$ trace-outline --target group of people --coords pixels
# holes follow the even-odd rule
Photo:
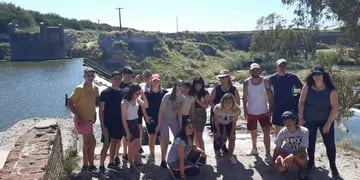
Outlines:
[[[231,164],[238,164],[234,152],[236,135],[235,130],[236,124],[241,114],[240,104],[241,100],[239,92],[232,82],[232,77],[228,70],[222,70],[216,76],[220,83],[209,93],[205,88],[205,83],[203,78],[199,76],[193,78],[191,83],[179,79],[175,82],[171,91],[162,88],[160,75],[153,73],[149,70],[145,70],[140,77],[145,81],[139,84],[132,82],[133,70],[130,66],[125,66],[121,72],[114,71],[111,76],[112,86],[105,89],[100,93],[99,114],[101,125],[103,147],[101,151],[99,170],[94,164],[94,151],[96,143],[93,133],[93,124],[96,120],[95,103],[100,91],[93,83],[95,71],[89,67],[84,70],[85,82],[76,87],[68,102],[69,109],[74,113],[74,122],[76,130],[83,138],[83,168],[93,173],[98,172],[102,173],[106,170],[104,163],[108,149],[110,149],[109,169],[120,169],[120,145],[122,140],[122,160],[129,162],[131,171],[135,173],[140,173],[138,167],[142,165],[140,153],[142,153],[142,136],[148,136],[149,154],[148,163],[155,163],[155,141],[159,136],[161,151],[161,167],[170,168],[176,177],[183,179],[190,175],[195,175],[199,173],[199,165],[206,163],[206,155],[203,133],[207,118],[207,109],[211,108],[210,125],[213,134],[215,155],[217,159],[223,156],[228,157]],[[246,155],[258,155],[257,142],[257,127],[258,121],[264,134],[265,156],[265,162],[277,165],[280,172],[285,172],[290,165],[295,164],[299,167],[299,179],[306,179],[306,169],[311,169],[315,167],[314,158],[317,131],[319,127],[326,149],[333,178],[341,178],[336,166],[336,150],[334,136],[334,121],[338,108],[337,94],[328,73],[320,66],[314,66],[303,84],[296,75],[285,71],[288,63],[285,59],[278,59],[276,63],[277,72],[265,78],[261,74],[261,66],[255,62],[251,64],[249,70],[250,76],[244,81],[242,98],[243,112],[252,141],[252,150]],[[274,124],[276,138],[274,142],[275,146],[272,156],[270,148],[270,128]],[[170,130],[174,138],[169,152]],[[299,89],[301,94],[296,98],[294,90]],[[147,134],[143,133],[143,121],[145,121]]]

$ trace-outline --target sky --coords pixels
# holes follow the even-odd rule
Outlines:
[[[274,12],[284,18],[289,22],[294,18],[293,11],[294,7],[290,7],[282,4],[280,0],[0,0],[3,2],[10,2],[24,9],[38,11],[41,13],[54,13],[67,18],[74,18],[80,20],[89,20],[95,22],[106,23],[115,26],[119,26],[119,11],[115,8],[122,8],[121,15],[122,26],[148,31],[176,32],[176,16],[178,20],[178,31],[247,31],[255,29],[257,20],[262,17]]]

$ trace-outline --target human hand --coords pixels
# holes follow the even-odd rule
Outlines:
[[[160,129],[160,126],[158,124],[155,129],[155,132],[158,133],[159,133]]]
[[[333,123],[326,122],[322,129],[322,132],[325,134],[327,134],[329,131],[332,124]]]
[[[128,132],[126,135],[126,139],[129,143],[130,142],[131,136]]]
[[[305,122],[306,121],[302,118],[299,118],[299,125],[304,126]]]
[[[150,124],[151,122],[151,117],[147,116],[144,116],[144,119],[147,124]]]
[[[180,179],[182,180],[186,180],[186,176],[183,174],[182,173]]]

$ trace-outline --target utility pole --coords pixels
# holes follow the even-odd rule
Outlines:
[[[122,31],[121,18],[121,9],[124,9],[122,8],[116,8],[114,9],[118,9],[119,13],[119,30]]]
[[[176,17],[176,31],[178,34],[178,17]]]

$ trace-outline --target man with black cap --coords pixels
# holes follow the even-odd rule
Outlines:
[[[286,172],[289,167],[293,164],[297,165],[299,169],[299,179],[306,179],[306,169],[308,161],[307,156],[306,148],[308,147],[309,137],[309,132],[307,128],[298,125],[298,121],[296,116],[290,111],[285,111],[281,116],[282,120],[285,125],[280,131],[277,136],[275,142],[276,148],[275,146],[273,157],[273,162],[278,165],[278,170],[281,172]]]
[[[293,103],[294,97],[294,89],[301,89],[303,85],[299,79],[294,73],[286,72],[287,60],[283,59],[280,59],[276,61],[277,68],[277,72],[269,76],[269,78],[273,89],[274,105],[273,104],[274,110],[272,116],[272,123],[275,127],[275,134],[277,134],[284,125],[281,116],[284,111],[290,111],[297,112],[297,103]]]

